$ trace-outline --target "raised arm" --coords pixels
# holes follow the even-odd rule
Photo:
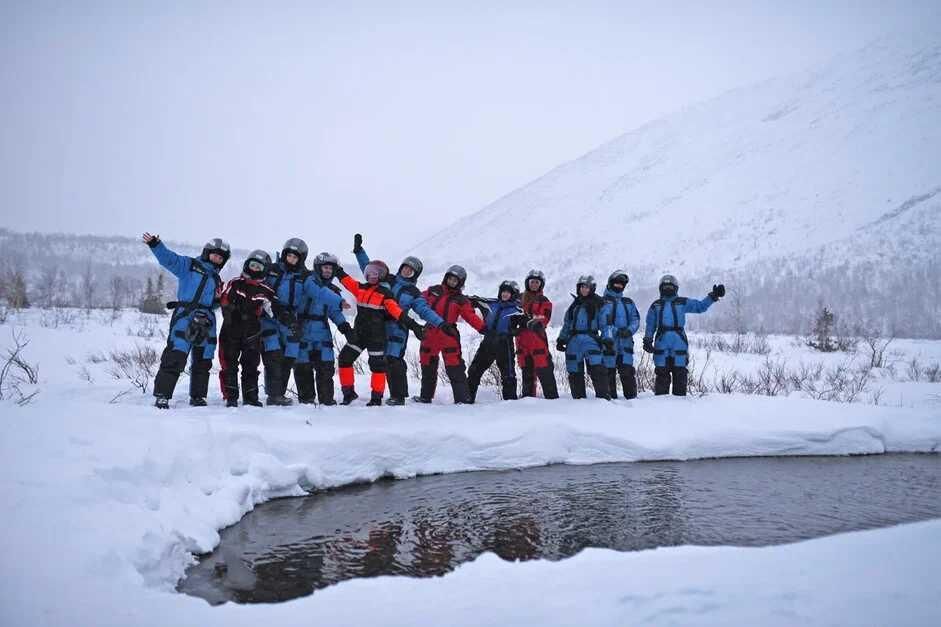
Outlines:
[[[148,233],[143,233],[143,241],[148,245],[159,264],[180,279],[189,268],[191,262],[189,257],[182,256],[172,251],[163,244],[158,235],[152,235]]]

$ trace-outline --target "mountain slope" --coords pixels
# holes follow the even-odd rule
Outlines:
[[[530,266],[545,269],[556,294],[569,291],[576,276],[589,271],[604,277],[617,266],[630,270],[635,284],[648,290],[661,272],[673,272],[689,285],[706,284],[710,277],[747,277],[750,283],[762,283],[763,274],[789,265],[809,271],[882,264],[885,271],[903,273],[937,263],[941,221],[941,40],[887,38],[812,72],[738,89],[630,132],[520,188],[415,247],[433,271],[455,261],[466,265],[483,290],[500,277],[520,277]]]

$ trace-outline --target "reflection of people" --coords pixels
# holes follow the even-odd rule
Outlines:
[[[402,527],[400,523],[389,523],[370,530],[368,534],[367,549],[362,558],[362,574],[366,576],[375,576],[385,574],[393,574],[397,572],[395,568],[397,548],[402,535]]]
[[[513,561],[520,561],[534,559],[540,556],[541,544],[539,526],[534,517],[522,516],[514,519],[506,526],[498,526],[492,537],[487,543],[484,550],[491,550],[504,560]]]
[[[414,522],[415,532],[415,544],[412,552],[414,556],[412,563],[413,569],[413,574],[424,576],[436,576],[443,575],[458,566],[450,533],[442,533],[426,519],[422,518]]]

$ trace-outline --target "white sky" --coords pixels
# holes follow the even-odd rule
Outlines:
[[[17,229],[135,235],[146,229],[172,239],[197,242],[219,235],[241,248],[278,249],[286,237],[302,235],[314,249],[345,250],[354,231],[366,232],[371,254],[394,254],[561,163],[645,122],[738,85],[796,71],[861,46],[884,33],[941,23],[941,2],[773,2],[586,2],[465,3],[321,2],[0,2],[0,225]]]

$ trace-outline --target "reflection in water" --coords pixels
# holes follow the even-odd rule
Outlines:
[[[190,569],[179,589],[212,602],[270,602],[295,598],[347,579],[383,575],[440,576],[487,550],[507,560],[564,559],[588,547],[605,547],[623,551],[682,544],[764,545],[941,516],[941,457],[934,455],[885,455],[849,458],[769,458],[547,467],[518,471],[464,473],[376,483],[263,504],[222,534],[221,546]]]

